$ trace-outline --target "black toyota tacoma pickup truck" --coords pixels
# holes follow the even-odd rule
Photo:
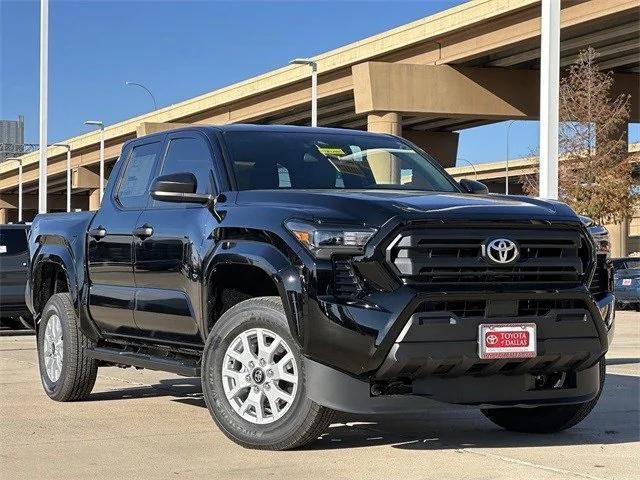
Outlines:
[[[526,432],[555,432],[578,424],[594,406],[604,385],[605,354],[613,333],[614,314],[610,267],[577,215],[563,203],[518,196],[489,195],[483,184],[465,179],[458,184],[427,154],[402,138],[347,130],[280,126],[194,126],[127,141],[109,179],[99,212],[37,215],[29,236],[30,270],[26,298],[37,324],[40,373],[45,392],[56,401],[72,401],[88,397],[100,366],[132,366],[201,377],[204,398],[214,420],[225,434],[244,447],[285,450],[313,442],[329,424],[335,411],[363,413],[420,411],[435,401],[478,406],[486,417],[503,428]]]

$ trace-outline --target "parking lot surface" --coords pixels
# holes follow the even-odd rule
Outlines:
[[[256,478],[299,479],[513,479],[640,479],[640,312],[619,312],[615,338],[609,354],[606,385],[599,405],[584,422],[568,431],[553,435],[533,435],[510,433],[495,427],[473,408],[437,404],[420,415],[362,417],[342,414],[318,441],[302,451],[272,452],[246,450],[230,442],[216,427],[205,408],[198,378],[183,378],[160,372],[102,368],[90,401],[57,404],[46,397],[39,382],[34,336],[0,335],[0,479],[38,479],[191,478],[248,479]]]

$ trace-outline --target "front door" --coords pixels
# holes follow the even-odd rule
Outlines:
[[[202,317],[201,296],[201,264],[200,251],[204,241],[213,230],[215,220],[205,205],[165,202],[152,199],[138,220],[137,236],[134,240],[136,295],[135,322],[147,337],[192,344],[202,344],[198,319]],[[165,154],[157,175],[186,172],[194,173],[198,182],[197,193],[213,194],[213,155],[207,138],[196,132],[184,131],[167,135]]]
[[[135,284],[133,270],[133,231],[148,199],[149,187],[162,142],[157,140],[138,144],[123,151],[121,158],[126,164],[122,167],[120,178],[112,196],[103,198],[101,207],[91,223],[88,235],[88,267],[90,283],[89,292],[89,308],[91,316],[99,328],[105,332],[127,335],[137,334],[137,330],[133,315],[135,295]]]

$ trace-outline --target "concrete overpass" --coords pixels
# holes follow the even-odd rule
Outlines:
[[[508,119],[535,119],[538,115],[540,0],[473,0],[462,5],[314,57],[319,71],[319,125],[361,129],[402,135],[419,144],[447,166],[455,165],[459,130]],[[123,142],[138,135],[186,123],[213,124],[238,122],[309,125],[309,69],[305,66],[287,66],[212,92],[106,127],[106,173],[115,161]],[[640,121],[640,0],[563,0],[561,20],[561,63],[564,67],[573,61],[580,50],[590,45],[599,50],[601,68],[615,71],[615,91],[632,94],[632,121]],[[98,208],[96,180],[99,157],[97,132],[92,132],[58,142],[71,145],[74,174],[72,208]],[[65,148],[49,147],[48,152],[48,202],[50,210],[64,210],[66,155]],[[0,165],[0,222],[16,220],[17,164],[8,162]],[[38,152],[23,157],[24,175],[24,220],[34,217],[37,200]]]

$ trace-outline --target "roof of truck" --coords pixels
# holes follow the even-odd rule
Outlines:
[[[320,133],[331,134],[366,135],[371,135],[371,132],[340,128],[318,127],[287,125],[239,124],[238,124],[210,125],[195,125],[168,131],[162,133],[184,130],[191,130],[195,129],[202,130],[213,130],[223,132],[250,131],[264,131],[281,132],[304,133],[315,131]]]

